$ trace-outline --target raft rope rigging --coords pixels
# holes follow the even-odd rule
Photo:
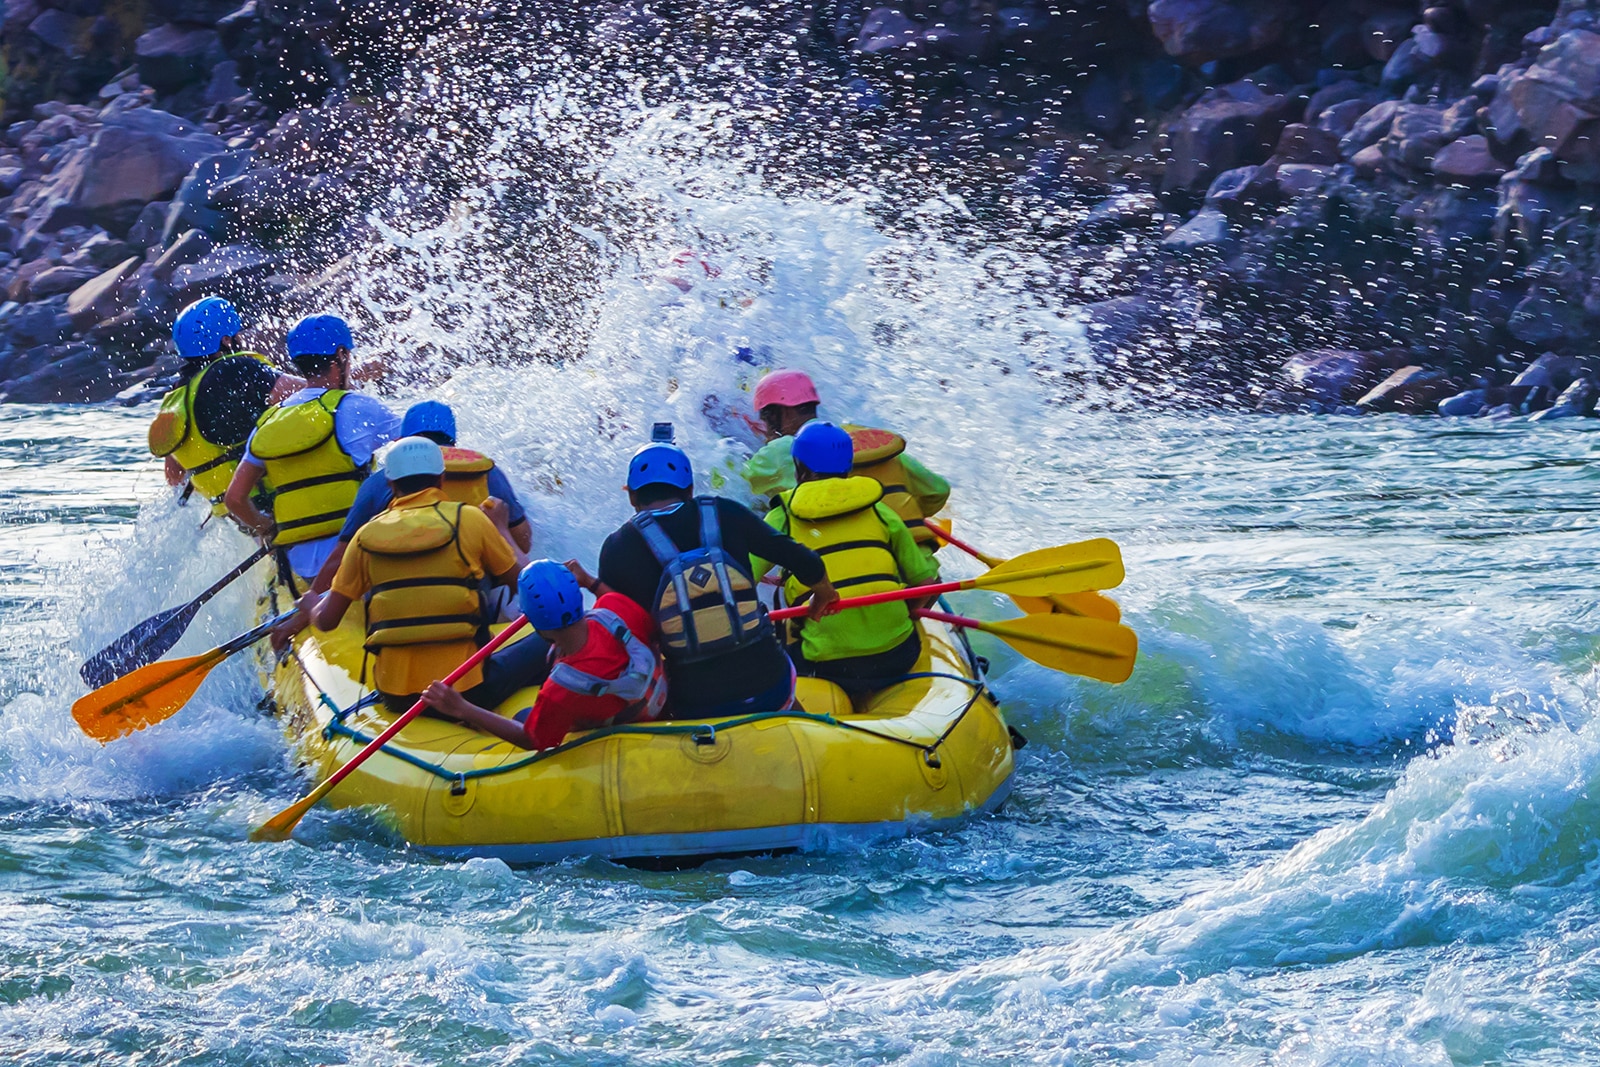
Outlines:
[[[987,691],[987,660],[975,655],[965,633],[960,633],[961,645],[978,674],[975,678],[941,672],[917,672],[883,680],[883,687],[924,679],[940,679],[960,682],[973,688],[973,694],[943,732],[931,743],[925,744],[825,715],[796,710],[759,712],[717,723],[664,721],[650,725],[622,724],[590,732],[581,737],[500,766],[457,772],[386,743],[382,748],[383,753],[452,783],[452,795],[464,793],[467,781],[510,773],[579,747],[617,735],[692,735],[697,744],[715,744],[716,731],[782,718],[814,722],[864,734],[919,750],[930,769],[942,767],[937,751]],[[322,731],[323,740],[330,741],[337,736],[365,746],[375,738],[345,725],[343,721],[360,709],[380,703],[380,694],[375,691],[366,694],[348,708],[341,709],[316,680],[291,642],[286,649],[332,716]],[[277,605],[276,585],[271,586],[271,603]]]
[[[579,738],[496,767],[477,768],[467,771],[454,771],[398,747],[384,745],[382,752],[452,783],[452,793],[463,793],[467,781],[510,773],[590,743],[620,735],[652,736],[667,735],[691,735],[697,744],[714,745],[717,731],[777,719],[808,721],[861,733],[919,750],[930,769],[942,766],[937,751],[985,693],[983,680],[936,672],[920,672],[885,681],[887,685],[930,678],[958,681],[973,687],[974,693],[944,731],[932,742],[927,744],[875,730],[828,715],[792,710],[758,712],[713,724],[705,722],[665,722],[649,725],[623,724],[592,731]],[[377,694],[369,694],[347,709],[338,711],[322,731],[324,740],[341,737],[365,746],[374,738],[343,723],[350,714],[377,701]],[[331,700],[318,689],[324,704],[332,706]]]

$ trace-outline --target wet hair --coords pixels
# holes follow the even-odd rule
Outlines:
[[[692,488],[679,488],[666,483],[652,483],[632,491],[635,504],[646,506],[667,501],[688,501],[693,495]]]
[[[337,364],[339,357],[338,353],[324,355],[318,354],[304,354],[297,357],[292,357],[292,361],[296,368],[304,375],[312,377],[320,377],[325,375]]]
[[[455,439],[444,433],[436,431],[426,431],[413,435],[429,439],[442,448],[454,447],[455,443]]]
[[[442,475],[422,474],[408,476],[391,482],[392,490],[395,497],[407,496],[427,489],[441,487],[443,479]]]

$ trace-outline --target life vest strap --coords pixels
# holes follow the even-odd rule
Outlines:
[[[366,475],[359,469],[349,471],[327,474],[285,483],[276,487],[276,491],[279,495],[317,486],[345,481],[365,481]]]
[[[904,587],[898,574],[867,574],[842,579],[831,583],[837,588],[846,588],[859,585],[874,583],[892,583],[898,587]]]
[[[203,474],[230,462],[235,462],[243,457],[245,446],[243,441],[228,448],[220,454],[212,459],[188,470],[189,475]]]
[[[481,625],[483,621],[482,616],[477,614],[455,614],[451,615],[417,616],[373,623],[369,622],[367,629],[369,634],[385,629],[399,627],[412,627],[443,624],[466,623],[476,626]]]
[[[823,556],[836,552],[863,549],[878,549],[892,554],[891,544],[885,540],[858,540],[835,543],[816,550],[818,554]]]
[[[337,510],[277,523],[277,530],[282,531],[290,530],[336,520],[343,520],[348,514],[348,510]]]
[[[456,587],[476,590],[480,584],[478,580],[469,578],[435,577],[420,577],[418,578],[397,579],[372,586],[368,592],[368,596],[403,588],[432,587]]]

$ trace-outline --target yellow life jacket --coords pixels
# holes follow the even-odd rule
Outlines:
[[[274,487],[273,513],[276,526],[275,545],[287,545],[308,541],[338,533],[366,474],[340,446],[335,429],[335,411],[348,392],[330,389],[316,399],[289,406],[275,405],[262,414],[250,444],[251,453],[262,461]]]
[[[445,465],[442,487],[447,499],[480,507],[489,498],[488,473],[495,468],[493,461],[479,452],[452,446],[442,449]]]
[[[938,537],[927,527],[924,515],[916,498],[908,489],[908,476],[900,457],[906,446],[903,438],[889,431],[864,427],[846,425],[845,429],[850,433],[854,446],[853,474],[874,479],[882,486],[884,503],[903,521],[918,544],[938,548]]]
[[[778,496],[788,520],[788,536],[821,555],[830,581],[844,598],[905,588],[886,528],[874,506],[884,498],[884,490],[872,477],[856,475],[807,482]],[[808,588],[791,575],[785,579],[785,592],[790,604],[801,604],[810,596]]]
[[[223,443],[213,442],[203,437],[196,424],[194,404],[202,380],[217,360],[203,368],[186,382],[167,393],[147,433],[149,450],[157,457],[171,456],[188,474],[190,485],[218,508],[244,450],[245,440]],[[271,367],[268,357],[258,353],[240,352],[224,358],[243,357],[253,358]]]
[[[460,546],[460,527],[463,504],[451,500],[412,507],[388,509],[361,527],[352,544],[367,554],[371,585],[366,597],[367,648],[475,639],[486,618],[480,591],[483,574],[479,566],[465,557]]]

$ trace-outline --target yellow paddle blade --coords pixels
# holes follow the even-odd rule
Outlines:
[[[1055,614],[1037,614],[997,623],[984,623],[978,628],[1004,641],[1030,660],[1059,671],[1112,683],[1122,683],[1131,675],[1136,657],[1138,641],[1135,632],[1122,625],[1098,619]]]
[[[1059,614],[1092,618],[1116,623],[1121,620],[1121,610],[1116,601],[1095,591],[1085,591],[1077,593],[1050,597],[1011,596],[1011,598],[1021,609],[1030,614]]]
[[[289,839],[298,823],[310,809],[316,805],[336,784],[333,780],[326,780],[308,794],[251,831],[250,840],[258,842],[280,842]]]
[[[104,743],[162,721],[181,709],[193,695],[214,665],[226,657],[219,648],[199,655],[154,663],[116,679],[79,699],[72,707],[73,716],[87,736]]]
[[[1114,587],[1123,581],[1125,574],[1120,549],[1109,539],[1094,540],[1033,551],[1004,562],[964,586],[968,588],[993,588],[1011,595],[1046,597]]]

